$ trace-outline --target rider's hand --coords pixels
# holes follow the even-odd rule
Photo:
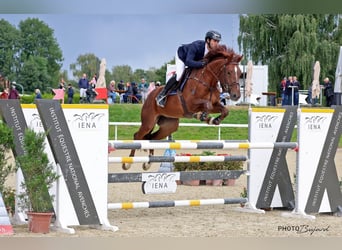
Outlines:
[[[203,59],[202,62],[202,67],[206,66],[208,63],[209,62],[205,59]]]

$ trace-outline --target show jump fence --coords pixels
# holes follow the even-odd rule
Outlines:
[[[143,182],[145,191],[149,191],[149,178],[162,177],[169,177],[170,191],[176,184],[176,180],[196,178],[202,179],[233,176],[237,178],[242,174],[247,174],[247,200],[241,197],[220,199],[177,201],[164,201],[144,203],[132,203],[123,207],[144,207],[189,205],[222,204],[243,203],[247,201],[248,208],[258,211],[262,208],[279,207],[291,209],[291,213],[283,213],[287,216],[300,216],[313,218],[312,213],[329,212],[340,215],[342,210],[342,197],[337,168],[342,163],[334,161],[342,129],[342,106],[320,109],[291,107],[273,108],[251,108],[249,114],[248,141],[217,141],[207,142],[203,141],[173,142],[130,142],[114,141],[115,147],[128,147],[145,149],[158,147],[162,149],[179,149],[190,148],[197,149],[238,148],[247,149],[247,155],[226,157],[163,157],[158,156],[137,158],[123,157],[108,157],[108,105],[61,105],[58,101],[44,100],[37,100],[37,105],[20,105],[18,100],[1,100],[1,114],[6,122],[14,128],[16,141],[19,142],[23,132],[28,125],[36,131],[49,131],[46,149],[50,160],[62,176],[50,193],[56,197],[54,207],[56,215],[55,226],[71,234],[74,230],[67,226],[74,225],[96,225],[100,228],[114,231],[119,228],[110,225],[107,215],[109,209],[119,205],[108,204],[108,183],[129,182]],[[218,171],[138,173],[108,173],[108,162],[149,162],[159,160],[167,162],[192,161],[199,162],[204,161],[247,160],[247,171]],[[297,153],[295,191],[293,188],[286,156],[288,149],[295,149]],[[25,223],[25,213],[16,210],[15,218]],[[17,192],[21,192],[20,185],[24,178],[18,170],[17,179]],[[291,142],[293,131],[297,124],[297,142]],[[89,147],[89,141],[98,147]],[[21,149],[18,142],[17,150]],[[22,151],[15,152],[20,155]]]

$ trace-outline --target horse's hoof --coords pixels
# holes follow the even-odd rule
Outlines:
[[[122,165],[122,169],[125,170],[126,170],[130,169],[131,165],[132,164],[127,163],[123,163]]]
[[[151,165],[151,163],[143,163],[143,167],[142,165],[143,170],[145,170],[145,171],[150,169]]]
[[[212,120],[212,124],[217,125],[219,125],[221,121],[222,120],[218,117],[217,117],[213,119]]]

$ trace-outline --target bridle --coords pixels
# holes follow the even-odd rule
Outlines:
[[[221,82],[220,79],[221,74],[228,75],[227,70],[227,65],[235,65],[234,69],[235,79],[238,79],[238,74],[237,76],[238,68],[237,70],[238,64],[237,62],[228,62],[228,59],[226,58],[225,57],[224,62],[216,74],[214,71],[210,66],[210,64],[208,64],[203,68],[202,72],[202,76],[206,68],[212,75],[213,75],[216,80],[216,81],[221,83],[221,86],[228,86],[228,92],[231,90],[234,85],[239,85],[239,82],[235,81],[231,83],[227,82]],[[207,86],[211,86],[209,84],[202,81],[199,81],[203,84]],[[226,79],[226,77],[223,78]]]

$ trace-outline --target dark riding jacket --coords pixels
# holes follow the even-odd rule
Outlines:
[[[204,62],[200,60],[202,60],[204,56],[205,50],[205,41],[201,40],[197,40],[189,44],[185,44],[179,47],[177,53],[178,53],[178,57],[184,62],[185,66],[187,66],[191,68],[200,68],[204,66]]]

